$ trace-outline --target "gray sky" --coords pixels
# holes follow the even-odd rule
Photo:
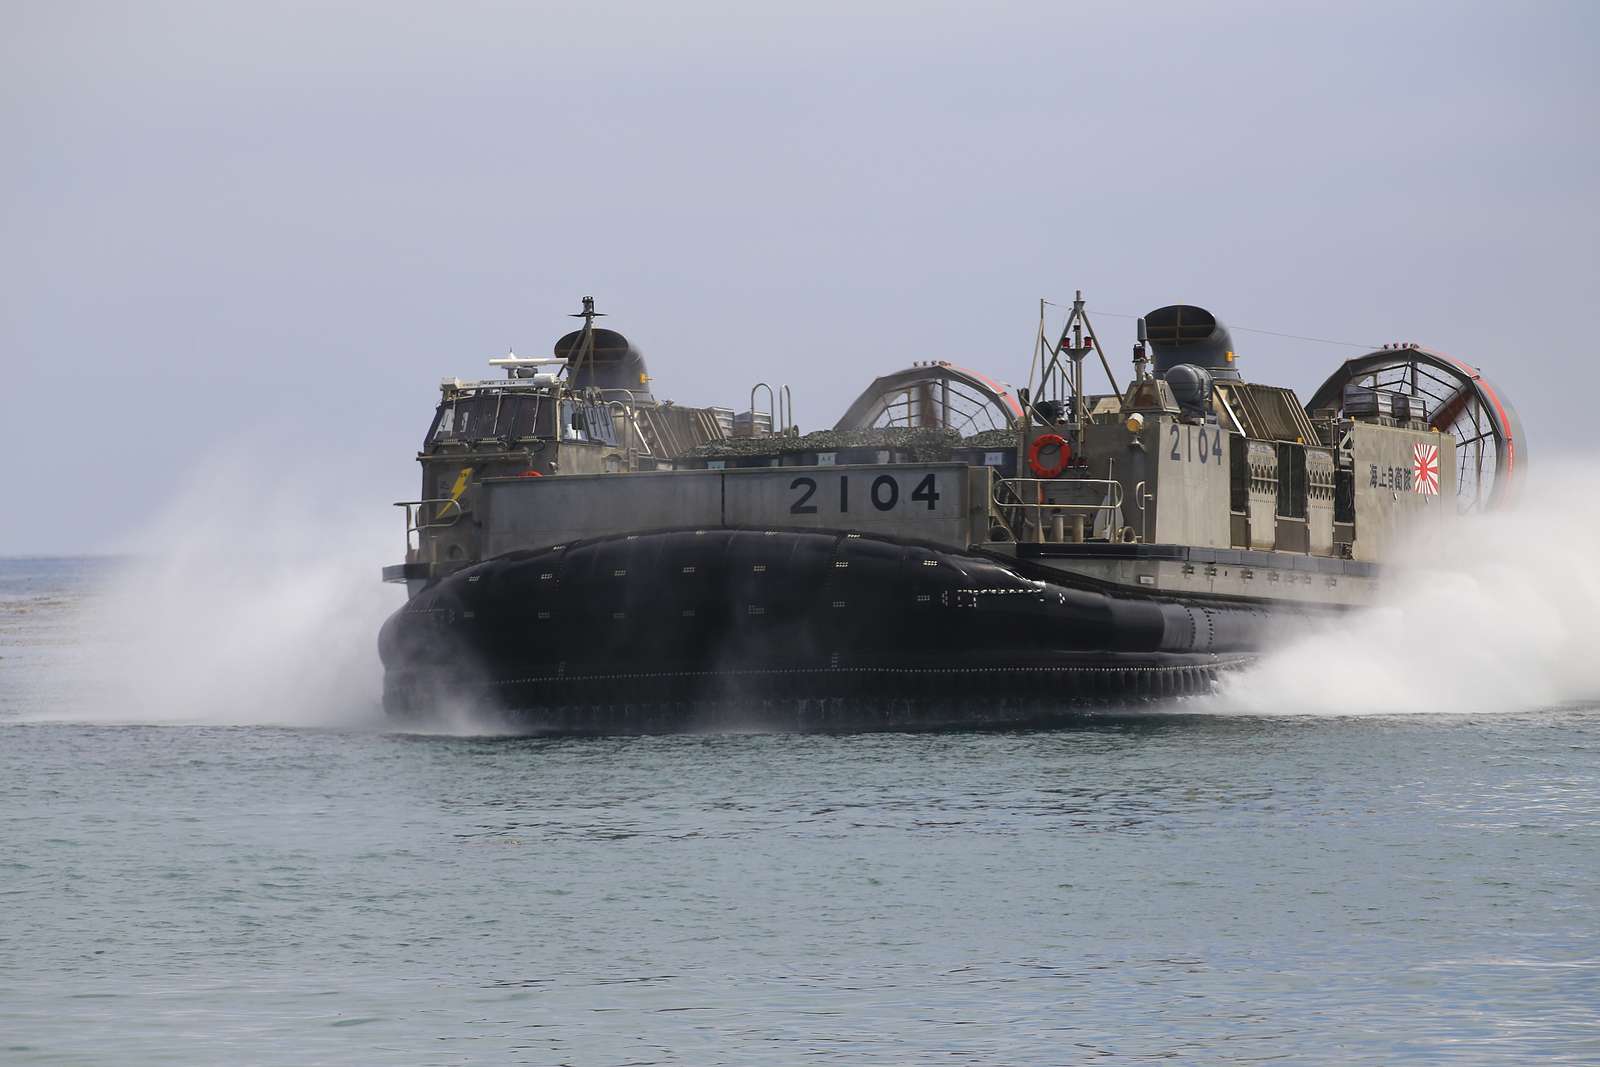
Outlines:
[[[746,4],[9,2],[0,8],[0,347],[9,434],[0,469],[12,491],[0,554],[112,550],[174,497],[197,465],[241,453],[239,478],[372,513],[416,493],[415,453],[443,375],[487,375],[486,358],[547,350],[585,293],[647,352],[660,396],[740,407],[755,379],[791,382],[802,429],[828,426],[870,377],[918,359],[950,359],[1012,380],[1023,379],[1040,296],[1065,301],[1081,286],[1095,309],[1136,313],[1177,300],[1204,304],[1233,325],[1366,343],[1416,339],[1482,366],[1516,401],[1536,458],[1594,449],[1589,389],[1560,381],[1586,351],[1600,278],[1595,54],[1600,6],[1591,3],[873,4],[805,3],[786,13]],[[1350,349],[1240,333],[1241,366],[1250,377],[1310,391]],[[1132,338],[1128,319],[1101,318],[1101,338],[1120,355]]]

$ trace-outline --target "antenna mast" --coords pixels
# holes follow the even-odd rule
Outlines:
[[[1113,390],[1120,395],[1120,389],[1088,316],[1081,290],[1076,290],[1071,311],[1056,342],[1052,345],[1045,331],[1045,300],[1040,300],[1040,320],[1024,403],[1020,456],[1026,456],[1032,444],[1034,420],[1057,425],[1066,432],[1075,453],[1081,449],[1082,425],[1089,415],[1083,387],[1083,362],[1090,352],[1097,354]]]
[[[594,297],[585,295],[582,299],[582,311],[568,316],[585,319],[581,335],[573,353],[568,360],[568,381],[574,380],[585,359],[592,358],[594,346],[593,330],[595,317],[605,317],[605,313],[600,313],[594,310]]]

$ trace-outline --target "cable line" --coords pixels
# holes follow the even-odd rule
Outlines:
[[[1371,351],[1379,349],[1379,345],[1350,342],[1240,326],[1229,322],[1228,326],[1230,330],[1339,346]],[[1093,314],[1128,319],[1138,319],[1144,316],[1090,308]],[[1071,305],[1044,300],[1045,305],[1070,309]]]

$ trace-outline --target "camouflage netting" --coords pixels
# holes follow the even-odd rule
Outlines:
[[[962,440],[962,445],[967,447],[993,449],[1004,448],[1015,448],[1018,444],[1018,436],[1017,431],[1009,429],[984,431]]]
[[[968,438],[962,438],[956,431],[939,428],[915,428],[896,427],[861,430],[824,430],[801,435],[779,435],[749,438],[733,438],[706,443],[684,453],[690,457],[720,458],[785,455],[798,453],[827,452],[859,448],[892,449],[909,453],[915,461],[928,462],[948,460],[956,447],[1001,447],[1015,444],[1015,435],[1007,431],[990,431]]]

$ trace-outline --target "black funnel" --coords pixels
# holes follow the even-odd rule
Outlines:
[[[1169,369],[1181,364],[1192,364],[1209,370],[1215,379],[1239,380],[1232,339],[1227,328],[1205,309],[1190,305],[1170,305],[1148,313],[1144,317],[1149,342],[1153,353],[1155,375],[1164,376]]]
[[[650,398],[649,378],[642,354],[620,333],[609,329],[593,328],[593,350],[570,375],[571,384],[577,388],[595,387],[604,390],[627,389],[637,398]],[[583,331],[575,331],[562,337],[553,347],[556,356],[572,360],[578,353]]]

